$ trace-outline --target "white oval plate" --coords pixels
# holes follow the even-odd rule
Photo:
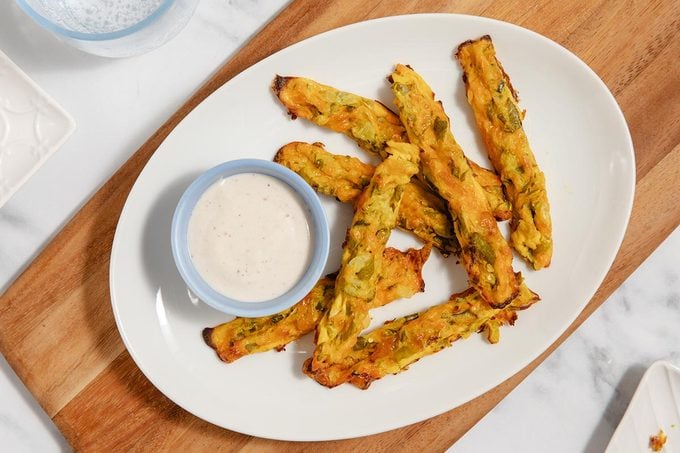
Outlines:
[[[578,58],[550,40],[518,26],[478,17],[451,15],[414,15],[381,19],[337,29],[296,44],[247,69],[211,95],[179,124],[149,161],[132,190],[119,222],[111,258],[110,281],[113,309],[123,339],[133,359],[155,386],[183,408],[216,425],[251,435],[285,440],[326,440],[361,436],[398,428],[439,414],[466,402],[504,381],[542,353],[572,322],[597,289],[614,259],[627,225],[634,193],[634,156],[630,136],[623,115],[603,82]],[[223,161],[248,157],[271,159],[279,147],[292,140],[323,141],[331,152],[367,157],[347,139],[301,120],[291,121],[268,88],[275,74],[300,75],[392,104],[386,77],[398,61],[412,65],[431,84],[452,119],[454,134],[470,158],[488,165],[465,98],[459,65],[451,56],[458,43],[488,33],[493,37],[499,56],[521,96],[521,106],[528,110],[525,127],[538,161],[546,175],[553,216],[555,251],[551,268],[533,273],[516,257],[515,266],[544,300],[521,315],[516,327],[503,329],[500,344],[490,345],[477,335],[414,365],[407,372],[378,381],[364,392],[348,385],[330,391],[304,376],[299,370],[312,345],[309,337],[289,346],[285,352],[257,354],[230,364],[221,363],[202,339],[201,330],[229,319],[200,302],[193,302],[175,268],[170,249],[170,220],[181,193],[199,173]],[[424,270],[427,292],[373,311],[374,324],[436,304],[466,287],[464,272],[453,257],[445,260],[434,251]],[[328,272],[338,269],[341,245],[352,209],[324,198],[332,232]],[[404,247],[417,244],[408,235],[395,231],[389,244]]]

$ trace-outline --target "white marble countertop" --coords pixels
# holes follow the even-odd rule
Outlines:
[[[186,29],[164,47],[143,56],[120,60],[110,60],[86,55],[61,43],[27,19],[11,1],[0,2],[0,48],[74,117],[79,127],[70,139],[0,211],[0,291],[4,290],[58,230],[96,190],[146,140],[215,69],[286,4],[287,0],[203,0]],[[676,231],[628,281],[589,320],[496,408],[452,448],[452,452],[501,451],[544,451],[547,444],[552,452],[603,451],[645,368],[655,360],[664,358],[679,365],[680,312],[680,231]],[[70,449],[60,434],[0,356],[0,444],[3,451],[57,451]]]

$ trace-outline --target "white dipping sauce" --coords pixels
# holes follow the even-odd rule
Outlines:
[[[298,282],[307,269],[312,247],[306,206],[292,188],[277,178],[257,173],[243,173],[221,179],[206,190],[200,198],[193,211],[188,225],[188,245],[191,258],[195,267],[204,280],[217,291],[228,297],[246,302],[261,302],[284,294]]]

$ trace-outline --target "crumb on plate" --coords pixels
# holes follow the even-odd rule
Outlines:
[[[663,430],[664,429],[660,429],[658,434],[650,436],[649,441],[649,447],[652,451],[657,452],[661,451],[667,441],[667,437]]]

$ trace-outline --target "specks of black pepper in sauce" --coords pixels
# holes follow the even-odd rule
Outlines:
[[[195,207],[190,220],[188,235],[190,255],[198,272],[209,285],[222,294],[239,300],[254,302],[268,300],[283,294],[295,285],[307,269],[311,248],[311,241],[306,208],[295,192],[285,183],[270,176],[254,173],[245,173],[222,179],[206,190]]]

